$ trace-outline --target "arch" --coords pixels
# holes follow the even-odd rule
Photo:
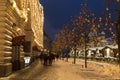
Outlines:
[[[12,41],[12,45],[15,46],[19,46],[24,44],[25,40],[25,36],[24,35],[22,36],[18,36],[13,38]]]

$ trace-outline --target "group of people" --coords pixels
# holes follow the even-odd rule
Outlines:
[[[53,61],[55,61],[55,54],[54,54],[50,51],[41,51],[40,55],[39,55],[41,63],[41,64],[46,65],[52,65]]]

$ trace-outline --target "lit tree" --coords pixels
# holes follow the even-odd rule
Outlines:
[[[70,26],[71,25],[66,24],[65,26],[64,24],[62,31],[60,32],[62,32],[64,36],[63,35],[64,39],[64,47],[66,55],[67,61],[68,61],[69,52],[71,48],[71,37],[70,33],[71,35],[71,30],[72,30]]]
[[[95,21],[95,17],[93,13],[89,10],[87,3],[83,3],[85,4],[82,4],[82,9],[81,7],[80,15],[75,19],[73,19],[73,22],[74,26],[75,26],[73,31],[75,32],[75,36],[76,35],[74,40],[76,41],[73,41],[77,44],[74,46],[82,45],[80,46],[84,45],[85,49],[84,47],[85,51],[85,68],[87,68],[87,53],[86,48],[87,50],[88,36],[89,32],[90,34],[90,29],[93,29],[91,31],[94,33],[96,33]],[[94,38],[92,39],[96,40],[95,36],[93,36]]]
[[[59,31],[61,32],[56,35],[56,42],[55,40],[54,45],[57,49],[55,50],[60,49],[62,52],[64,49],[65,52],[66,53],[62,55],[66,55],[67,60],[68,62],[68,56],[71,46],[71,40],[70,42],[71,38],[71,34],[70,36],[71,30],[71,29],[70,25],[66,24],[67,25],[64,25],[61,31]]]
[[[119,52],[118,60],[119,66],[120,64],[120,0],[105,0],[108,5],[110,4],[110,6],[107,7],[111,7],[112,4],[113,7],[113,4],[117,2],[118,6],[118,10],[117,8],[118,13],[117,20],[114,21],[114,25],[112,26],[116,26],[116,35],[117,39],[118,47],[118,54]],[[113,35],[112,27],[110,30]],[[113,11],[111,12],[117,12],[115,11],[116,9]],[[108,8],[108,10],[112,10],[110,9]],[[115,15],[114,14],[114,16],[115,16]],[[116,24],[117,24],[118,25],[116,25]]]
[[[63,32],[62,34],[61,32],[56,35],[56,40],[52,43],[53,51],[57,53],[60,52],[62,56],[62,51],[64,47],[63,48],[64,43],[63,38]]]

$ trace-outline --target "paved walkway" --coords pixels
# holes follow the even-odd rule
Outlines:
[[[40,61],[36,61],[34,64],[34,65],[31,66],[19,71],[14,73],[7,77],[1,78],[0,80],[115,80],[110,77],[102,74],[103,73],[97,73],[92,67],[92,69],[88,67],[87,69],[83,68],[83,66],[81,65],[83,65],[81,61],[81,63],[73,64],[72,61],[74,59],[70,59],[69,62],[64,61],[60,60],[59,61],[55,61],[52,66],[45,66],[41,65]]]

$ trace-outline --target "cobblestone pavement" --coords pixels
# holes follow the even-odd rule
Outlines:
[[[68,62],[60,60],[59,61],[55,61],[52,66],[45,66],[41,65],[40,61],[36,62],[36,65],[29,67],[25,69],[12,74],[8,77],[3,79],[0,79],[1,80],[115,80],[110,77],[105,75],[99,74],[93,69],[89,69],[81,68],[83,67],[79,64],[72,64],[72,62],[70,61]]]

